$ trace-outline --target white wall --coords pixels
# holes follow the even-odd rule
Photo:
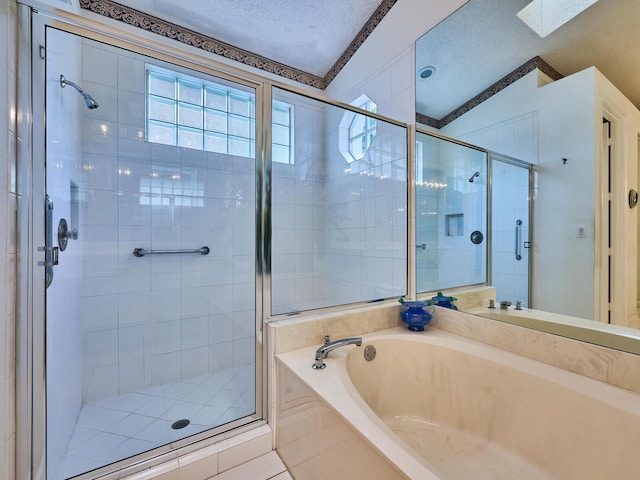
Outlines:
[[[611,103],[624,120],[627,143],[624,147],[626,158],[623,177],[635,184],[635,168],[632,172],[637,144],[637,110],[594,67],[549,84],[534,71],[442,129],[443,134],[464,140],[482,147],[537,164],[534,222],[534,262],[532,307],[587,318],[594,318],[594,262],[596,257],[595,220],[597,199],[594,192],[600,177],[596,169],[599,148],[603,102]],[[586,238],[579,238],[576,231],[579,226],[586,226]],[[628,245],[621,247],[630,256],[634,240],[627,240]],[[634,274],[627,272],[626,282],[632,282],[635,290]],[[620,231],[619,238],[630,238],[626,231]],[[618,222],[618,226],[627,225],[628,220]],[[627,192],[622,184],[618,189]],[[568,158],[565,165],[561,159]]]
[[[533,301],[537,309],[538,304],[545,310],[590,319],[594,318],[594,300],[595,210],[594,189],[596,181],[596,131],[594,127],[595,103],[595,69],[588,69],[540,88],[538,174],[533,227],[534,237]],[[586,236],[582,238],[577,236],[577,227],[586,225]],[[562,158],[567,158],[567,164],[563,163]]]
[[[380,113],[410,124],[415,123],[415,65],[414,45],[416,40],[426,32],[469,0],[454,0],[446,2],[435,0],[398,0],[389,12],[332,82],[326,90],[326,95],[349,103],[364,92],[378,104]]]
[[[593,72],[585,71],[539,88],[538,72],[534,71],[442,129],[445,135],[462,139],[491,150],[537,164],[538,171],[534,220],[534,265],[531,307],[593,319],[594,218],[594,146],[593,115],[595,105],[593,96],[594,82]],[[576,238],[575,229],[579,224],[587,225],[588,234],[586,238]],[[562,158],[570,158],[566,165],[562,163]],[[568,290],[565,285],[575,285]]]

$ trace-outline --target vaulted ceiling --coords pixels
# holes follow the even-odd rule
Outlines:
[[[220,0],[177,2],[173,0],[129,0],[125,4],[107,0],[80,0],[80,7],[98,14],[128,23],[252,66],[319,88],[325,88],[337,74],[391,8],[398,0]]]
[[[416,69],[433,65],[436,73],[428,78],[416,77],[416,111],[433,119],[454,118],[453,111],[494,89],[496,82],[504,84],[503,77],[519,78],[523,64],[530,68],[541,64],[530,60],[539,57],[560,75],[568,75],[594,65],[639,107],[640,105],[640,82],[635,81],[640,73],[640,29],[637,24],[640,17],[640,0],[599,0],[566,24],[542,39],[515,15],[532,0],[471,0],[416,41]],[[82,9],[133,25],[248,65],[321,89],[326,88],[398,0],[218,0],[178,2],[171,0],[128,0],[125,5],[111,0],[78,0]]]
[[[416,77],[416,111],[434,119],[446,118],[459,107],[485,91],[497,90],[508,83],[502,79],[515,71],[513,78],[518,78],[518,69],[536,57],[540,57],[563,77],[592,66],[597,68],[640,109],[640,55],[639,0],[600,0],[543,39],[515,15],[532,0],[471,0],[427,33],[416,42],[416,69],[434,65],[436,73],[427,78]]]

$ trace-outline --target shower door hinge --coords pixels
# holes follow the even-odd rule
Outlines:
[[[40,266],[49,267],[58,266],[58,257],[59,247],[43,247],[41,246],[37,248],[38,251],[45,252],[45,261],[38,261],[37,265]]]

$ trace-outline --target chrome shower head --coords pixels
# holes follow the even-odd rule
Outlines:
[[[83,97],[87,108],[91,109],[95,109],[99,106],[97,102],[90,95],[85,92],[75,83],[65,79],[64,75],[60,75],[60,83],[63,88],[67,85],[69,85],[76,89]]]
[[[475,172],[468,180],[470,183],[473,183],[475,178],[480,176],[479,172]]]

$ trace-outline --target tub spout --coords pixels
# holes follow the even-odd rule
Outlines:
[[[327,366],[323,361],[328,355],[331,351],[335,349],[340,347],[354,344],[358,346],[362,346],[362,338],[357,337],[355,338],[347,338],[331,342],[329,336],[325,336],[325,342],[323,346],[317,349],[315,356],[315,363],[311,366],[315,369],[323,369]]]

